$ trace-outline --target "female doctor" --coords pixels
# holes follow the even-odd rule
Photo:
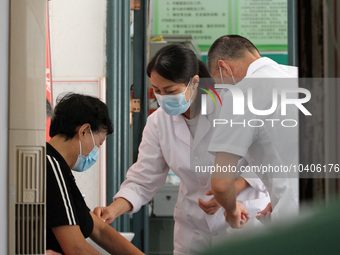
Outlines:
[[[219,110],[212,101],[207,104],[207,115],[201,115],[201,94],[203,90],[198,89],[200,78],[210,78],[210,75],[202,61],[198,60],[193,51],[181,45],[170,45],[159,50],[149,63],[147,69],[147,73],[150,78],[160,108],[148,117],[147,123],[144,129],[137,162],[130,167],[118,193],[114,197],[114,202],[107,207],[98,207],[93,211],[99,217],[109,223],[119,216],[125,213],[135,213],[144,205],[148,203],[156,193],[165,183],[169,168],[181,179],[178,198],[174,211],[174,255],[190,254],[211,246],[217,239],[225,234],[228,226],[223,215],[224,211],[212,196],[210,182],[211,174],[206,171],[195,171],[196,167],[214,166],[214,156],[208,153],[207,148],[213,133],[212,120],[218,118]],[[258,181],[256,187],[252,187],[242,178],[238,178],[236,184],[239,201],[250,201],[255,199],[256,210],[261,211],[268,203],[267,193],[261,181]],[[249,204],[244,206],[249,210],[254,210],[253,205]]]

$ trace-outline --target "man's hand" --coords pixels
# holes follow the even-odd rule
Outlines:
[[[249,219],[248,212],[244,207],[242,203],[238,202],[236,202],[236,207],[234,211],[232,212],[224,212],[225,218],[226,220],[232,228],[242,228],[244,225]]]
[[[200,198],[198,199],[199,207],[206,213],[210,215],[214,215],[218,210],[221,206],[213,196],[209,201],[204,201]],[[213,195],[212,190],[210,190],[206,192],[206,195],[209,196]]]
[[[113,213],[110,209],[111,209],[109,205],[108,207],[96,207],[93,212],[96,216],[105,222],[109,224],[113,222],[115,218],[113,215],[112,217]]]
[[[271,203],[268,203],[268,204],[264,210],[260,211],[256,217],[260,222],[264,224],[269,222],[271,218],[271,216],[272,208]]]

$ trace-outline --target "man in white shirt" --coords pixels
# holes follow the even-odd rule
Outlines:
[[[268,58],[262,58],[256,48],[250,41],[243,37],[235,35],[221,37],[214,42],[208,53],[208,66],[213,77],[217,80],[221,79],[221,83],[226,84],[228,80],[235,86],[229,86],[229,91],[224,95],[222,108],[219,119],[214,122],[215,131],[208,150],[216,155],[215,162],[215,168],[222,167],[236,167],[240,158],[244,158],[249,164],[250,169],[259,169],[256,173],[265,185],[272,201],[262,213],[270,214],[272,209],[272,219],[287,217],[297,213],[298,209],[298,173],[292,171],[298,164],[298,109],[294,104],[281,106],[282,96],[277,94],[283,91],[297,88],[297,68],[293,67],[280,65]],[[212,187],[213,193],[218,202],[225,208],[226,221],[234,228],[242,228],[248,219],[248,213],[242,204],[236,201],[234,175],[232,171],[222,173],[217,171],[212,176]],[[275,173],[265,171],[276,169]],[[244,100],[239,100],[242,95]],[[234,113],[237,107],[238,112]]]

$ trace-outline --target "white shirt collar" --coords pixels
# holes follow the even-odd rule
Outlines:
[[[251,75],[259,69],[263,67],[264,66],[271,64],[277,64],[276,62],[267,57],[262,57],[258,59],[254,61],[254,62],[249,65],[246,76],[247,77]]]

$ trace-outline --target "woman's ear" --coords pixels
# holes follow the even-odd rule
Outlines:
[[[196,88],[198,87],[199,83],[199,79],[200,79],[198,75],[195,75],[192,79],[193,88],[197,89]]]
[[[90,125],[89,123],[86,123],[81,126],[80,127],[78,131],[79,137],[84,136],[86,132],[87,132],[89,131],[91,126]]]

